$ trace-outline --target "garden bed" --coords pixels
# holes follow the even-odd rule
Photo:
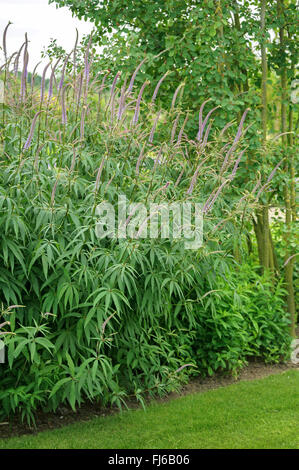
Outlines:
[[[119,413],[118,407],[103,408],[99,404],[85,403],[78,409],[76,413],[69,407],[60,407],[56,413],[45,413],[41,412],[36,414],[36,427],[30,427],[25,423],[21,423],[16,417],[10,422],[0,423],[0,439],[21,436],[25,434],[34,434],[43,431],[61,428],[69,424],[80,422],[88,421],[95,417],[103,417],[114,414]],[[181,396],[227,386],[242,381],[248,381],[263,378],[274,374],[278,374],[291,369],[295,369],[299,370],[299,366],[290,362],[278,364],[266,364],[259,360],[251,360],[248,365],[242,370],[236,379],[229,374],[222,372],[217,373],[211,377],[197,377],[184,386],[179,393],[172,393],[155,401],[164,402]],[[129,408],[140,408],[140,405],[135,400],[128,403]]]

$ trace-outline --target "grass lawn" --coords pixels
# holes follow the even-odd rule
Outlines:
[[[112,416],[95,418],[88,422],[74,424],[64,428],[40,433],[39,434],[7,439],[0,442],[0,449],[25,449],[29,448],[44,449],[101,449],[105,448],[118,449],[167,448],[171,449],[250,448],[299,448],[299,371],[291,370],[284,373],[253,381],[240,383],[202,393],[196,393],[162,403],[155,403],[149,406],[146,412],[141,409],[128,411]]]

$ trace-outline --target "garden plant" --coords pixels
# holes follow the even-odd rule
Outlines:
[[[175,36],[167,32],[168,59],[162,61],[159,48],[134,60],[119,56],[119,64],[106,55],[101,62],[94,48],[97,38],[96,32],[66,54],[50,47],[49,61],[40,77],[27,71],[30,49],[27,35],[19,50],[8,57],[6,44],[10,23],[3,34],[4,62],[0,71],[5,93],[0,118],[0,259],[0,334],[6,350],[6,363],[0,365],[0,419],[18,415],[34,424],[36,411],[55,411],[66,402],[74,410],[86,401],[123,407],[134,397],[144,406],[147,397],[165,394],[177,389],[195,375],[212,375],[218,371],[227,371],[235,375],[255,356],[269,363],[288,360],[296,323],[293,280],[295,255],[294,161],[295,137],[287,135],[286,121],[271,137],[267,137],[266,92],[267,74],[264,44],[261,38],[262,86],[262,117],[258,118],[260,96],[253,89],[234,103],[235,81],[241,96],[249,82],[257,64],[255,55],[248,55],[252,69],[238,65],[239,77],[226,75],[231,57],[223,56],[223,50],[216,47],[219,62],[210,78],[216,84],[222,73],[227,83],[226,92],[216,99],[211,87],[195,83],[191,76],[196,72],[189,57],[184,70],[178,63],[174,72],[172,58],[177,53]],[[203,219],[203,243],[197,249],[186,249],[185,240],[170,236],[151,238],[142,234],[142,222],[131,213],[123,223],[132,230],[129,237],[97,237],[98,206],[107,202],[117,209],[120,195],[132,204],[201,203]],[[268,206],[273,197],[286,203],[286,223],[277,223],[271,235]],[[224,9],[208,40],[225,42],[225,31],[229,28]],[[56,1],[80,12],[81,4],[92,17],[94,11],[83,2]],[[151,31],[148,25],[138,31],[144,46]],[[282,70],[282,114],[287,115],[284,83]],[[221,10],[222,2],[203,2],[206,7]],[[277,26],[282,32],[281,51],[294,45],[283,41],[284,25]],[[266,2],[262,2],[261,29],[265,28],[264,18]],[[185,33],[193,43],[194,30]],[[139,2],[130,2],[128,9],[138,6]],[[238,12],[234,10],[236,30]],[[257,121],[263,132],[257,133]]]

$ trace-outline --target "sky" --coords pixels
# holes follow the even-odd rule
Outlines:
[[[30,72],[41,59],[40,54],[44,47],[48,46],[51,38],[57,39],[57,43],[67,51],[71,51],[74,45],[76,36],[76,27],[78,28],[80,39],[85,34],[91,33],[92,28],[92,24],[83,20],[79,20],[71,15],[71,13],[66,7],[57,9],[54,4],[48,5],[48,0],[0,0],[0,33],[1,39],[0,43],[2,47],[2,35],[5,27],[10,20],[13,24],[8,28],[7,39],[7,45],[8,55],[18,50],[24,41],[25,33],[28,32],[29,46],[29,64],[28,68]],[[37,70],[40,74],[48,60],[44,60]]]

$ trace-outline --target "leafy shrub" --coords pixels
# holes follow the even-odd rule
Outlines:
[[[201,373],[208,372],[210,375],[218,369],[230,369],[234,372],[247,363],[248,357],[261,357],[267,362],[278,362],[283,358],[288,356],[290,348],[290,338],[288,333],[289,321],[285,313],[284,300],[285,292],[280,283],[273,287],[273,281],[267,272],[262,276],[256,273],[253,266],[244,264],[234,271],[230,270],[225,277],[216,278],[215,291],[211,291],[210,298],[198,312],[198,325],[194,342],[193,353],[197,359]]]
[[[250,269],[237,266],[233,256],[237,244],[242,253],[244,240],[240,233],[244,217],[244,205],[251,206],[250,181],[244,192],[232,184],[243,154],[236,149],[242,134],[245,112],[236,134],[222,133],[209,142],[210,114],[204,119],[204,104],[200,110],[199,134],[195,142],[184,133],[185,117],[173,100],[172,110],[157,111],[153,102],[149,104],[142,102],[142,90],[136,96],[132,90],[134,74],[128,88],[125,80],[118,82],[119,76],[114,77],[110,90],[106,89],[104,79],[93,76],[87,50],[84,69],[67,75],[64,66],[55,91],[54,68],[49,81],[49,95],[45,95],[43,75],[41,96],[34,86],[29,91],[24,72],[20,82],[7,65],[5,75],[7,95],[2,114],[1,129],[3,148],[0,177],[0,302],[11,307],[2,312],[5,322],[5,341],[7,349],[7,363],[0,368],[0,402],[3,417],[18,412],[31,423],[37,409],[54,410],[67,401],[74,409],[86,400],[98,400],[104,404],[124,405],[128,397],[134,396],[142,402],[146,394],[165,393],[178,387],[195,369],[210,374],[222,367],[234,371],[245,364],[247,355],[256,355],[276,361],[288,354],[287,320],[282,308],[282,291],[279,285],[274,293],[267,277],[261,278]],[[95,229],[98,219],[96,208],[102,202],[110,202],[116,207],[120,193],[131,202],[201,202],[205,207],[204,245],[196,250],[185,250],[183,240],[135,237],[131,239],[97,238]]]

